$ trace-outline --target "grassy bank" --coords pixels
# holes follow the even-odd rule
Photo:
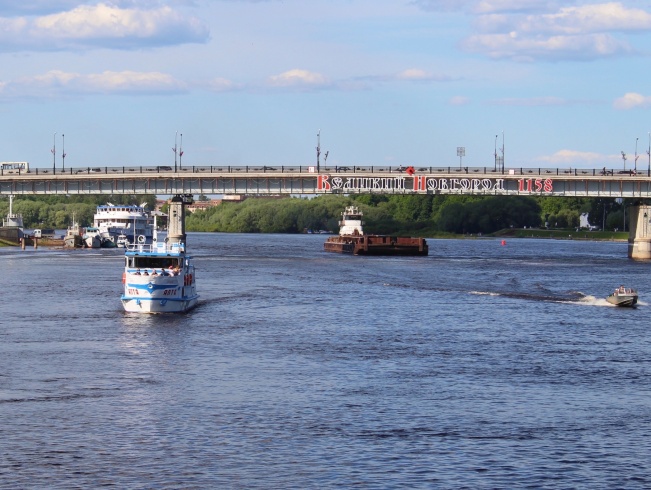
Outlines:
[[[629,236],[628,232],[593,231],[581,230],[577,232],[575,228],[561,229],[538,229],[528,228],[526,229],[504,229],[491,235],[495,237],[528,238],[570,239],[593,240],[618,241],[627,241]]]

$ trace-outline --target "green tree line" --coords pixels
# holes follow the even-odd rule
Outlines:
[[[623,229],[625,202],[619,203],[614,199],[502,196],[389,195],[377,194],[361,194],[348,196],[326,195],[310,198],[251,198],[239,203],[224,202],[220,205],[187,216],[186,228],[190,231],[265,233],[297,233],[309,230],[325,230],[336,232],[341,213],[347,205],[358,205],[364,214],[365,228],[369,233],[386,234],[409,234],[415,236],[433,236],[440,233],[465,234],[491,233],[506,228],[515,228],[548,226],[552,228],[575,228],[579,226],[579,218],[582,213],[589,213],[591,224],[600,228],[605,224],[607,230]]]
[[[221,205],[186,215],[186,230],[192,231],[267,233],[299,233],[309,230],[325,230],[336,232],[341,213],[347,205],[358,205],[364,214],[365,228],[369,233],[386,234],[407,234],[415,236],[433,236],[437,234],[487,234],[506,228],[538,227],[575,228],[579,226],[579,215],[589,212],[590,224],[606,230],[623,230],[626,218],[625,206],[635,203],[606,198],[436,195],[405,195],[359,194],[346,196],[338,195],[324,195],[312,198],[250,198],[240,203],[224,202]],[[82,225],[90,225],[97,206],[109,202],[116,204],[146,204],[150,210],[154,209],[156,196],[150,195],[133,195],[105,196],[101,195],[39,196],[19,195],[14,200],[13,211],[22,215],[27,228],[47,228],[64,229],[72,223],[73,218]],[[6,216],[9,206],[8,197],[0,198],[0,214]]]
[[[43,228],[66,229],[74,220],[83,226],[92,225],[97,206],[109,203],[126,205],[147,203],[148,209],[153,210],[155,206],[156,196],[150,195],[72,195],[68,196],[60,195],[35,196],[31,195],[20,195],[13,198],[13,213],[22,215],[25,228]],[[0,215],[5,216],[9,213],[9,197],[3,197],[0,201]]]

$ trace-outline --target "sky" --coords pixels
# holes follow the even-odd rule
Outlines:
[[[505,167],[648,168],[651,125],[651,4],[648,0],[611,2],[559,0],[75,0],[0,0],[0,161],[27,161],[34,167],[170,165],[177,159],[185,165],[315,165],[317,144],[321,149],[321,166],[388,165],[494,167],[496,154],[504,157]],[[457,156],[457,148],[464,147],[465,157]]]

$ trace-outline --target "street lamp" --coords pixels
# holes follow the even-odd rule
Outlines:
[[[638,150],[638,142],[639,138],[636,138],[635,150],[635,154],[634,169],[635,173],[637,172],[637,168]]]
[[[621,151],[622,158],[623,160],[624,170],[626,170],[626,166],[625,168],[626,162],[626,155],[624,151]]]
[[[457,156],[461,157],[460,158],[460,165],[459,170],[461,170],[462,166],[462,159],[464,155],[465,157],[465,147],[457,147]]]
[[[180,136],[180,140],[179,155],[179,167],[182,168],[182,155],[183,157],[182,142],[183,136],[181,132]]]
[[[497,171],[497,143],[498,135],[495,135],[494,154],[494,159],[495,163],[494,170]]]
[[[55,173],[56,161],[56,132],[54,132],[53,139],[53,146],[51,150],[51,151],[53,155],[53,173]]]
[[[175,134],[175,145],[172,149],[172,152],[173,150],[175,156],[174,158],[174,162],[175,172],[177,172],[177,144],[178,130]]]
[[[504,172],[504,168],[505,150],[504,135],[504,131],[502,131],[502,141],[501,154],[502,152],[501,160],[502,172]]]
[[[321,172],[320,171],[320,154],[321,150],[320,145],[320,130],[319,128],[317,135],[317,145],[316,149],[317,159],[317,173]]]
[[[65,173],[65,159],[66,155],[65,150],[65,136],[66,135],[62,134],[62,169]]]
[[[647,152],[648,157],[649,155],[648,170],[648,176],[651,176],[651,132],[648,133],[649,139],[649,144]]]

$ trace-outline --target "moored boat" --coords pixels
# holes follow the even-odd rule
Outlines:
[[[608,302],[616,306],[623,307],[635,307],[638,301],[638,294],[636,289],[624,287],[623,285],[618,288],[616,288],[614,292],[606,298]]]
[[[83,246],[86,248],[100,248],[102,241],[99,229],[95,227],[87,227],[84,231],[83,236],[82,234]]]
[[[144,203],[139,206],[133,205],[115,205],[110,202],[105,205],[97,206],[93,221],[94,227],[98,228],[102,236],[111,240],[113,244],[118,245],[118,239],[123,235],[122,243],[139,244],[152,244],[154,233],[153,217],[147,211]]]
[[[328,238],[324,244],[324,250],[329,252],[346,253],[357,255],[409,256],[421,256],[428,255],[428,246],[424,238],[405,237],[378,235],[366,235],[363,230],[363,213],[355,206],[347,206],[342,214],[342,219],[339,223],[340,227],[339,235]]]
[[[125,311],[143,313],[172,313],[185,312],[197,305],[199,297],[196,286],[196,272],[192,260],[186,249],[186,236],[184,226],[185,211],[184,205],[192,202],[191,196],[176,195],[170,203],[170,221],[166,239],[159,243],[155,232],[152,244],[141,243],[129,244],[126,249],[123,277],[124,290],[121,299]]]
[[[74,222],[68,226],[66,233],[64,237],[64,246],[68,248],[80,248],[84,246],[84,242],[82,237],[81,228],[78,223]]]
[[[2,228],[18,228],[22,232],[24,226],[23,221],[22,215],[13,212],[13,195],[9,195],[9,211],[5,219],[3,219]]]

